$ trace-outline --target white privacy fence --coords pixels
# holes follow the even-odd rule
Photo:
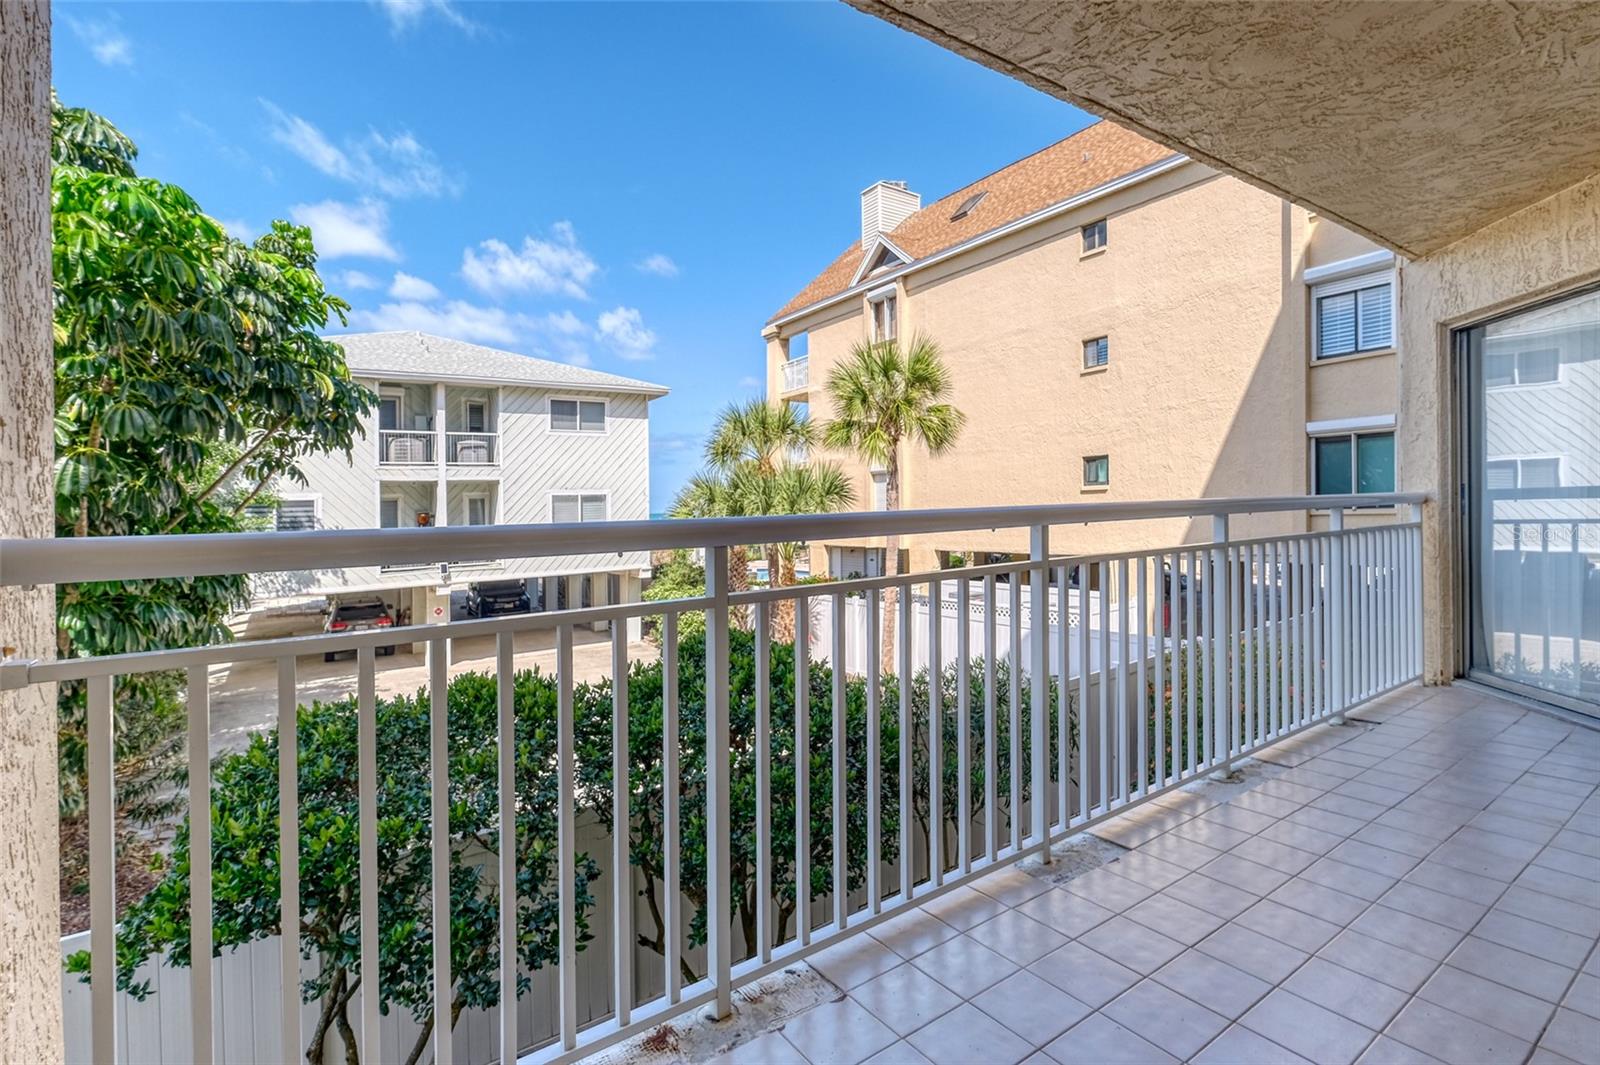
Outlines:
[[[97,1062],[133,1061],[134,1020],[115,988],[114,679],[157,669],[189,672],[189,901],[182,938],[193,968],[160,974],[158,995],[187,982],[187,1003],[158,1013],[162,1060],[234,1060],[238,1003],[254,1001],[247,1031],[256,1055],[308,1045],[308,1011],[295,999],[265,989],[298,985],[324,963],[281,938],[213,956],[244,906],[296,925],[327,917],[301,872],[326,859],[327,837],[303,838],[302,828],[346,810],[359,829],[349,845],[351,912],[338,929],[362,992],[345,1008],[361,1062],[400,1060],[409,1033],[378,1010],[404,965],[423,968],[426,1003],[445,1014],[458,995],[519,1004],[432,1028],[430,1059],[569,1061],[702,1006],[725,1017],[735,989],[1020,857],[1048,854],[1050,844],[1414,679],[1420,670],[1420,496],[1397,495],[1076,505],[701,521],[0,542],[0,584],[63,583],[364,565],[704,546],[706,590],[690,598],[423,626],[414,638],[431,646],[427,704],[380,703],[375,697],[374,649],[397,639],[393,631],[345,633],[99,658],[0,663],[0,685],[77,682],[86,689],[92,982],[84,1005],[87,1054]],[[207,668],[251,659],[278,665],[274,873],[258,898],[213,900],[213,837]],[[1029,559],[968,569],[729,593],[728,545],[1002,528],[1031,529]],[[299,735],[298,655],[356,651],[349,792],[300,791],[323,732]],[[1164,518],[1213,515],[1214,542],[1069,558],[1049,552],[1050,526]],[[474,712],[445,674],[450,638],[495,636],[496,667],[493,690],[480,759],[462,761],[449,727]],[[575,628],[647,615],[662,617],[660,664],[632,670],[623,626],[612,625],[612,684],[577,685],[572,664]],[[1332,508],[1334,529],[1255,540],[1230,539],[1227,515]],[[397,721],[425,752],[425,808],[395,820],[395,789],[410,751],[393,747]],[[526,629],[554,629],[557,667],[549,678],[513,674],[513,635]],[[1411,505],[1409,521],[1342,530],[1342,507]],[[530,936],[549,943],[551,957],[519,999],[518,956]],[[476,943],[477,920],[499,949],[458,965],[452,943]],[[426,891],[395,896],[402,864],[421,860]],[[425,819],[427,843],[397,854],[389,835]],[[705,637],[683,635],[691,614],[705,618]],[[487,808],[469,840],[461,819]],[[591,842],[592,824],[626,826]]]

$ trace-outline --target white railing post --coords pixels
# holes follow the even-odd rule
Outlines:
[[[1205,756],[1207,763],[1214,765],[1220,759],[1226,761],[1229,755],[1229,742],[1218,734],[1232,719],[1229,642],[1232,638],[1229,610],[1232,576],[1229,572],[1226,545],[1229,539],[1229,516],[1225,514],[1213,515],[1213,541],[1216,546],[1211,549],[1210,606],[1207,642],[1211,666],[1210,712],[1206,717]],[[1226,777],[1226,769],[1212,774],[1217,777]]]
[[[116,911],[114,739],[115,723],[113,708],[114,677],[102,676],[87,679],[87,810],[89,821],[89,868],[91,975],[91,1048],[94,1060],[109,1063],[117,1061],[116,976]]]
[[[1422,558],[1423,548],[1423,504],[1418,503],[1409,505],[1410,520],[1418,526],[1412,532],[1411,553],[1412,586],[1408,591],[1412,608],[1410,640],[1413,660],[1412,672],[1419,680],[1423,676],[1424,666],[1423,619],[1423,601],[1424,571]]]
[[[1048,591],[1049,529],[1044,525],[1036,525],[1030,531],[1030,633],[1031,711],[1030,730],[1032,764],[1031,807],[1032,834],[1043,862],[1047,864],[1051,861],[1048,826],[1049,789],[1048,784],[1049,644]],[[1065,627],[1067,620],[1063,611],[1058,623]],[[1012,625],[1020,625],[1020,619],[1013,616]]]
[[[1349,584],[1345,563],[1343,530],[1345,514],[1343,508],[1334,507],[1329,513],[1330,547],[1330,583],[1328,599],[1329,623],[1331,634],[1329,653],[1329,669],[1332,715],[1329,723],[1333,725],[1345,724],[1347,646],[1345,597]]]
[[[708,968],[716,994],[707,1011],[713,1019],[723,1019],[731,1014],[731,902],[729,768],[729,640],[730,612],[727,569],[728,547],[716,545],[706,551],[706,595],[714,601],[707,612],[706,667],[706,757],[707,883],[706,887]],[[797,614],[804,606],[803,600],[796,605]]]
[[[202,666],[189,669],[187,686],[190,847],[191,1047],[192,1058],[196,1065],[210,1065],[214,1058],[212,984],[213,921],[212,902],[212,842],[209,738],[210,728],[208,669]]]

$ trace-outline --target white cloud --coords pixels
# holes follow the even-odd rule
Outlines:
[[[388,19],[392,31],[398,36],[412,29],[431,13],[470,35],[476,33],[481,27],[463,14],[451,0],[376,0]]]
[[[390,242],[387,233],[388,221],[386,205],[379,201],[366,199],[354,204],[331,200],[313,204],[299,204],[291,207],[289,212],[293,221],[311,228],[316,248],[321,258],[360,257],[397,261],[401,256]]]
[[[654,253],[635,264],[636,269],[642,272],[666,278],[676,278],[680,272],[678,265],[668,256],[662,253]]]
[[[597,322],[597,331],[623,359],[636,360],[648,359],[653,356],[653,349],[657,339],[655,333],[643,325],[642,316],[637,309],[619,306],[600,315]]]
[[[342,272],[334,276],[335,282],[343,288],[358,290],[371,290],[381,287],[381,281],[377,278],[362,271],[351,269]]]
[[[387,136],[371,128],[364,137],[347,137],[338,145],[311,122],[286,112],[268,100],[260,101],[272,119],[271,137],[317,170],[366,191],[397,198],[454,195],[460,192],[460,181],[441,166],[433,152],[406,130]]]
[[[589,329],[586,323],[570,310],[566,310],[558,313],[553,312],[545,316],[544,322],[547,327],[557,333],[569,336],[581,336],[588,335]]]
[[[131,66],[133,61],[131,40],[120,30],[115,16],[103,19],[80,19],[67,15],[66,21],[76,37],[87,47],[98,63],[108,66]]]
[[[414,330],[469,341],[513,345],[530,324],[524,316],[508,312],[500,308],[477,306],[457,299],[441,304],[429,304],[413,301],[401,301],[383,304],[374,310],[355,310],[349,315],[351,324],[360,328],[376,330]]]
[[[530,236],[524,238],[520,249],[515,250],[503,241],[492,238],[481,242],[477,249],[469,248],[464,251],[461,272],[465,280],[476,289],[487,294],[530,291],[561,294],[580,299],[587,298],[586,284],[598,271],[598,265],[579,245],[571,222],[559,221],[552,228],[552,240],[543,240]]]
[[[742,390],[757,390],[764,388],[764,382],[752,376],[744,376],[738,382],[737,387]]]
[[[441,294],[439,289],[424,279],[397,270],[388,291],[391,297],[405,301],[431,302],[440,298]]]

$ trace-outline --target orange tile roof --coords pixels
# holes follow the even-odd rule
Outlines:
[[[1050,206],[1086,192],[1173,155],[1173,151],[1111,122],[1102,121],[951,193],[915,212],[886,236],[915,261],[937,253]],[[849,289],[863,253],[858,239],[768,320],[778,319]],[[987,194],[974,210],[957,221],[949,218],[967,198],[981,191]]]

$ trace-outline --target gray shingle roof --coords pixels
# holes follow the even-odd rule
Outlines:
[[[670,391],[663,385],[414,331],[395,331],[329,336],[343,347],[352,375],[436,380],[634,393],[658,398]]]

